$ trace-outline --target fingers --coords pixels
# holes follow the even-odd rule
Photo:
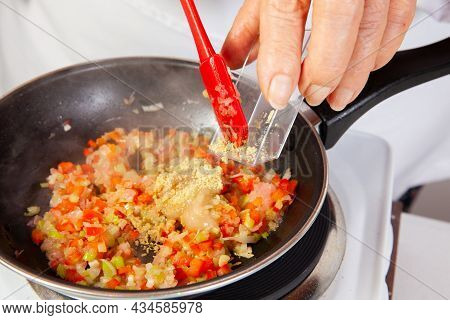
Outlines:
[[[301,44],[304,32],[304,27],[309,6],[309,1],[301,0],[261,0],[260,17],[260,42],[257,71],[262,92],[271,105],[276,108],[284,108],[288,103],[290,97],[298,81],[300,74],[301,52]]]
[[[256,42],[259,35],[259,24],[260,0],[246,0],[239,11],[230,31],[229,32],[222,48],[221,53],[230,68],[235,69],[241,67],[248,54]],[[257,50],[253,50],[252,55],[252,61],[256,58]]]
[[[386,29],[385,29],[381,45],[375,64],[374,69],[378,69],[385,65],[394,55],[400,46],[409,27],[414,17],[416,4],[416,0],[391,0],[389,8],[387,23]]]
[[[374,69],[379,47],[380,47],[387,20],[389,8],[389,0],[367,0],[365,4],[363,17],[360,23],[358,37],[348,67],[339,84],[332,94],[327,99],[332,109],[339,111],[346,107],[345,106],[356,98],[363,88],[371,71]]]
[[[302,67],[302,72],[299,85],[300,90],[309,104],[314,106],[320,104],[336,87],[339,83],[350,61],[357,38],[359,26],[363,13],[364,1],[356,0],[314,0],[313,7],[312,31],[310,43],[308,47],[308,55],[305,60]]]

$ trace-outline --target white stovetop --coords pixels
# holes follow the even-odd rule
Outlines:
[[[388,294],[385,278],[389,265],[389,260],[392,247],[392,229],[390,223],[390,211],[392,188],[392,162],[390,149],[384,141],[374,136],[353,131],[347,133],[337,145],[329,152],[330,168],[330,184],[337,196],[343,209],[346,224],[347,240],[347,247],[343,262],[335,280],[322,297],[326,299],[388,299]],[[0,265],[0,298],[15,299],[34,299],[38,298],[32,289],[23,278]],[[355,146],[360,146],[358,153],[353,152]]]
[[[394,299],[448,299],[450,296],[450,278],[447,273],[450,269],[450,223],[443,221],[427,218],[412,214],[406,213],[402,213],[400,220],[398,251],[396,264],[394,290]]]

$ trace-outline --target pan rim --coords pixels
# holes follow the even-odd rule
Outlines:
[[[240,280],[262,269],[279,258],[299,241],[309,229],[317,217],[323,205],[328,190],[328,162],[326,152],[316,129],[304,116],[300,114],[314,136],[315,142],[319,147],[323,165],[323,181],[318,199],[309,217],[300,229],[285,243],[271,254],[266,257],[262,257],[246,268],[238,269],[226,275],[206,281],[181,287],[144,291],[138,291],[114,290],[83,286],[70,283],[61,279],[55,278],[45,274],[38,274],[30,268],[20,265],[11,258],[0,252],[0,264],[19,274],[28,280],[65,294],[71,297],[119,299],[151,298],[155,299],[172,298],[180,298],[184,296],[193,296],[225,286]],[[169,63],[178,63],[195,67],[199,64],[192,60],[168,57],[150,56],[130,56],[104,59],[75,64],[52,71],[36,77],[12,89],[0,98],[0,102],[12,95],[42,80],[57,76],[70,71],[82,71],[90,66],[101,67],[112,63],[128,61],[151,60]],[[244,77],[244,79],[252,84],[256,83],[252,78]]]

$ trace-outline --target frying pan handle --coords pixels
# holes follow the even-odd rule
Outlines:
[[[368,111],[382,101],[398,93],[407,89],[443,76],[450,74],[450,37],[430,45],[414,49],[398,52],[387,65],[371,74],[366,85],[358,97],[342,111],[338,112],[332,110],[326,101],[320,105],[312,108],[321,119],[319,130],[324,146],[328,149],[334,146],[339,139],[349,128],[352,124]]]

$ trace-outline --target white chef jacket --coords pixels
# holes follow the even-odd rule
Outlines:
[[[38,75],[64,66],[89,60],[123,56],[167,56],[196,59],[196,51],[178,0],[3,0],[0,4],[0,93],[4,92]],[[450,77],[447,76],[401,93],[380,104],[355,124],[353,128],[380,136],[390,143],[394,158],[394,197],[398,197],[410,187],[450,178],[450,132],[448,123],[450,119],[450,101],[448,92],[450,88]],[[402,48],[409,48],[424,45],[450,36],[450,13],[449,6],[435,13],[432,18],[422,19],[429,13],[440,7],[447,0],[419,0],[419,7],[413,25],[417,24],[408,32]],[[242,1],[218,0],[196,0],[213,44],[219,49]]]

